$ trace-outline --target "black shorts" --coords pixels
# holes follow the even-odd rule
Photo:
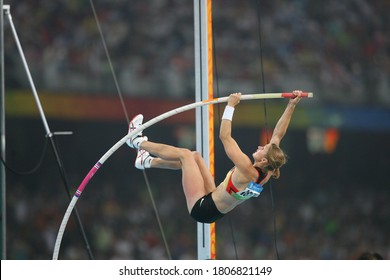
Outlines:
[[[225,215],[219,211],[216,207],[211,195],[213,193],[209,193],[198,200],[193,207],[190,214],[196,221],[203,223],[212,223]]]

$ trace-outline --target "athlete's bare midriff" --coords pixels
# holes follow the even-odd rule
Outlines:
[[[241,200],[238,200],[233,197],[226,191],[226,187],[224,183],[222,182],[216,189],[212,194],[212,197],[218,210],[222,213],[226,213],[233,209],[238,205],[245,201]]]
[[[246,190],[250,181],[240,177],[236,170],[232,169],[228,173],[225,178],[218,186],[214,192],[213,191],[212,197],[217,208],[220,212],[225,214],[234,208],[238,205],[244,202],[247,198],[238,197],[241,199],[238,199],[233,196],[238,196],[235,194],[231,194],[227,189],[230,180],[230,184],[233,183],[235,189],[239,192]],[[265,184],[268,180],[271,174],[267,174],[267,175],[261,182],[261,184]],[[239,176],[237,181],[237,175]],[[259,186],[261,189],[263,187]],[[255,195],[258,196],[259,194]]]

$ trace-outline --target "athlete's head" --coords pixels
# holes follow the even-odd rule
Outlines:
[[[254,158],[256,162],[261,162],[266,169],[273,172],[273,177],[275,178],[279,178],[280,174],[280,167],[282,167],[287,161],[287,156],[280,147],[275,144],[268,144],[264,146],[259,146],[257,150],[253,155]]]

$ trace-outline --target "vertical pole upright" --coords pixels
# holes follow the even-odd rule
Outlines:
[[[5,160],[5,90],[4,59],[4,21],[3,0],[0,0],[0,96],[1,100],[0,109],[0,149],[1,157]],[[5,168],[3,164],[0,164],[0,174],[1,196],[1,259],[6,259],[6,191]]]
[[[194,20],[195,54],[195,78],[196,102],[213,98],[213,80],[212,37],[212,0],[194,0]],[[212,174],[214,177],[214,136],[213,105],[208,106],[201,106],[196,109],[196,120],[197,150],[201,153],[209,167]],[[198,259],[216,259],[215,228],[215,224],[209,224],[197,223],[198,247]]]
[[[33,96],[46,132],[46,136],[49,140],[57,163],[60,173],[62,179],[64,184],[65,190],[69,200],[71,200],[70,190],[64,167],[54,139],[54,133],[50,131],[50,129],[44,112],[32,77],[18,36],[12,18],[9,5],[4,5],[4,11],[8,18],[11,30],[14,36],[15,42],[21,58],[25,71],[32,90]],[[85,233],[80,217],[76,208],[75,207],[74,211],[76,223],[79,230],[82,236],[88,254],[90,259],[94,259],[89,242]]]

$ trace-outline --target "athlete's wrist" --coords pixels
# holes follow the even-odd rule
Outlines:
[[[233,116],[235,108],[234,107],[230,105],[226,105],[222,118],[222,120],[228,120],[232,121]]]

